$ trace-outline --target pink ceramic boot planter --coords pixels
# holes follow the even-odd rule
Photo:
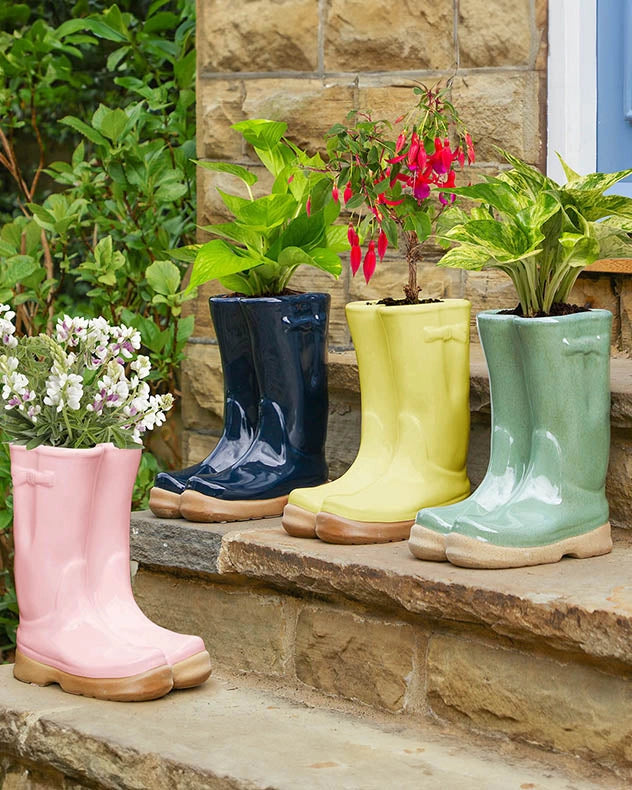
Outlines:
[[[87,556],[88,576],[100,613],[116,633],[132,643],[150,645],[161,650],[172,668],[174,688],[186,688],[202,684],[211,674],[210,658],[201,637],[184,635],[170,631],[155,624],[145,616],[134,600],[130,578],[129,530],[132,495],[142,451],[119,449],[111,444],[101,445],[104,452],[95,499],[92,527],[90,531]]]
[[[11,455],[14,501],[15,578],[20,615],[14,676],[19,680],[42,685],[57,683],[67,692],[104,699],[135,701],[154,699],[165,695],[173,687],[172,672],[162,651],[155,647],[133,644],[111,628],[96,609],[93,586],[88,581],[86,553],[88,547],[97,482],[105,452],[103,446],[87,449],[72,449],[43,446],[27,451],[23,446],[11,445]]]

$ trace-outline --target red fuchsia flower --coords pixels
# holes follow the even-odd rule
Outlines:
[[[398,135],[395,150],[396,155],[401,151],[405,144],[407,139],[406,134],[403,132]]]
[[[459,146],[454,153],[454,157],[458,160],[460,166],[463,167],[464,165],[465,160],[465,156],[463,150],[461,146]]]
[[[448,194],[441,192],[439,195],[439,201],[445,206],[454,203],[456,198],[455,194]],[[446,187],[455,187],[455,182],[456,174],[454,170],[451,170],[443,186]]]
[[[359,237],[352,224],[349,224],[348,229],[347,236],[349,243],[352,247],[359,245]]]
[[[332,197],[335,202],[339,202],[339,192],[338,188],[335,184],[332,188]]]
[[[350,181],[346,186],[343,195],[343,199],[346,204],[349,201],[353,194],[352,189]]]
[[[473,145],[472,139],[469,133],[466,133],[465,138],[467,149],[467,156],[469,165],[475,163],[475,153]]]
[[[420,145],[418,136],[414,131],[411,137],[411,144],[408,152],[407,161],[408,168],[413,171],[417,169],[417,159]]]
[[[408,154],[404,153],[386,160],[388,164],[395,164],[402,161],[407,158]]]
[[[442,142],[439,138],[435,138],[435,151],[430,160],[433,170],[438,174],[445,174],[450,170],[453,159],[453,154],[450,148],[448,139]]]
[[[351,248],[350,253],[350,264],[353,276],[355,276],[359,268],[362,261],[362,250],[358,244],[354,244]]]
[[[420,202],[425,199],[429,197],[430,193],[430,183],[421,176],[416,179],[413,186],[413,194],[416,199]]]
[[[417,163],[418,167],[422,170],[426,167],[427,161],[427,156],[424,145],[420,143],[417,156]]]
[[[378,243],[377,247],[380,260],[380,262],[382,261],[388,246],[388,240],[384,230],[380,230],[378,238]]]
[[[309,196],[306,203],[306,212],[309,217],[311,214],[311,196]]]
[[[369,244],[369,247],[364,259],[363,267],[363,271],[366,283],[368,284],[375,271],[376,264],[375,241],[371,240]]]
[[[294,175],[292,175],[288,177],[287,182],[289,185],[294,179]]]

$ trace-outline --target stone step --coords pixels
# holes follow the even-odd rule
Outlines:
[[[136,598],[151,617],[167,627],[199,633],[205,638],[217,667],[276,682],[280,688],[316,691],[351,706],[360,715],[368,710],[386,711],[412,723],[434,718],[462,727],[464,731],[491,733],[592,760],[632,780],[632,549],[630,532],[615,529],[615,549],[609,556],[517,570],[481,571],[456,568],[447,563],[422,562],[412,557],[405,542],[378,546],[339,546],[288,537],[277,520],[216,525],[157,519],[149,513],[136,513],[132,521],[132,556],[139,564],[135,579]]]
[[[461,734],[436,724],[410,726],[397,721],[365,716],[362,720],[345,713],[287,699],[269,690],[255,687],[242,678],[214,676],[200,689],[172,693],[164,699],[148,703],[123,704],[72,697],[56,687],[39,688],[14,681],[9,665],[0,668],[0,788],[16,790],[35,788],[90,788],[195,790],[199,788],[218,790],[382,790],[387,788],[437,790],[580,790],[621,787],[619,782],[595,769],[562,758],[534,759],[533,752],[508,744],[492,744],[474,738],[465,743]]]

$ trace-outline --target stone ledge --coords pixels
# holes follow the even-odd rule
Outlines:
[[[319,698],[307,704],[285,699],[273,692],[250,686],[245,678],[213,677],[201,688],[185,692],[174,692],[159,701],[130,705],[97,701],[65,694],[56,687],[38,688],[12,680],[10,666],[0,667],[0,786],[17,790],[33,789],[40,771],[45,781],[36,787],[68,788],[172,788],[176,790],[322,790],[333,787],[351,790],[380,790],[387,787],[410,788],[422,785],[428,788],[467,788],[471,790],[506,790],[520,787],[548,790],[589,790],[595,786],[616,789],[617,779],[578,761],[517,748],[507,740],[486,741],[471,735],[465,743],[461,731],[427,723],[423,726],[357,717],[323,708]]]
[[[625,530],[615,530],[615,548],[611,555],[587,560],[566,559],[558,564],[517,570],[481,571],[461,569],[446,563],[419,562],[410,554],[406,543],[347,547],[291,538],[281,529],[279,520],[241,524],[206,525],[175,521],[164,522],[147,513],[135,513],[132,520],[132,558],[149,567],[210,576],[228,581],[238,575],[300,595],[350,599],[378,610],[397,610],[400,616],[420,616],[453,624],[468,623],[502,636],[578,654],[628,672],[632,662],[632,536]]]

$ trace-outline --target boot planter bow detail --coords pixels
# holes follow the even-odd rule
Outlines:
[[[312,294],[250,298],[211,298],[211,311],[217,332],[225,379],[225,420],[223,434],[216,448],[204,462],[179,473],[164,473],[157,476],[150,503],[153,512],[160,516],[181,515],[189,520],[206,522],[243,520],[281,515],[289,494],[295,487],[320,485],[328,478],[324,452],[328,412],[327,371],[326,365],[329,294]]]
[[[445,504],[463,499],[469,492],[469,483],[465,469],[469,432],[469,301],[454,299],[436,303],[399,307],[357,302],[347,305],[347,315],[358,359],[362,404],[362,433],[359,453],[351,468],[338,480],[316,488],[296,490],[290,495],[283,519],[283,526],[289,534],[302,537],[317,537],[327,542],[349,544],[380,543],[407,539],[419,507],[438,503]]]
[[[583,558],[609,553],[612,547],[605,484],[609,453],[610,417],[609,351],[612,316],[607,310],[593,310],[571,315],[543,318],[527,318],[490,312],[479,314],[479,331],[489,369],[492,406],[492,436],[489,468],[482,484],[470,498],[453,507],[424,509],[418,515],[408,543],[413,554],[422,559],[447,560],[459,566],[478,568],[506,568],[556,562],[566,555]]]

